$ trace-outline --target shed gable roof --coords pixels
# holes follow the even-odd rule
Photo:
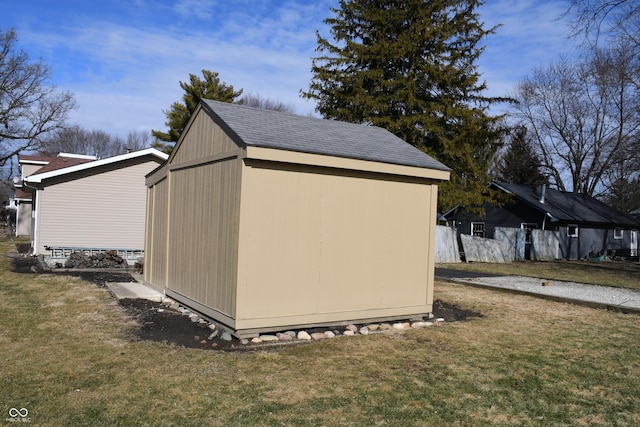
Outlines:
[[[201,100],[202,107],[239,145],[260,147],[348,158],[447,171],[448,167],[407,143],[387,130],[377,127],[309,117],[211,100]]]
[[[564,192],[549,188],[545,189],[544,203],[541,203],[541,188],[500,182],[493,182],[495,186],[503,191],[514,194],[514,196],[533,208],[551,216],[554,220],[565,223],[588,224],[600,224],[636,227],[640,225],[634,218],[586,194]]]

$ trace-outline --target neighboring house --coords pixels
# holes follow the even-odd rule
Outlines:
[[[32,254],[43,255],[48,262],[63,262],[72,250],[98,251],[116,250],[131,263],[143,253],[146,199],[145,176],[169,156],[154,149],[148,149],[99,160],[75,157],[59,156],[24,178],[22,189],[30,192],[33,199]]]
[[[61,153],[56,156],[26,155],[19,155],[18,158],[21,176],[15,179],[15,197],[17,206],[15,230],[17,236],[31,236],[34,218],[34,213],[32,200],[33,196],[33,189],[26,188],[24,181],[29,176],[44,168],[51,170],[88,162],[96,160],[95,156],[66,153]]]
[[[148,194],[147,227],[144,276],[145,282],[184,304],[229,326],[239,338],[253,336],[260,332],[373,319],[404,319],[432,312],[436,211],[438,183],[449,178],[449,168],[381,128],[293,115],[234,104],[203,100],[197,107],[167,162],[147,177]]]
[[[15,230],[16,237],[31,235],[32,219],[32,193],[23,190],[23,182],[25,177],[31,174],[51,161],[55,157],[48,156],[26,155],[18,155],[18,163],[20,171],[20,177],[14,178],[14,198],[16,207]]]
[[[492,238],[496,227],[513,227],[527,230],[527,244],[531,242],[529,236],[531,230],[535,229],[556,231],[559,244],[559,256],[564,259],[580,259],[591,256],[602,255],[612,255],[628,257],[638,257],[637,244],[640,221],[585,194],[564,192],[544,187],[537,188],[493,181],[490,186],[511,196],[510,200],[501,207],[485,205],[485,218],[472,217],[457,208],[441,216],[450,223],[455,223],[459,233]]]

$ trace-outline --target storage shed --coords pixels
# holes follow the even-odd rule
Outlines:
[[[449,168],[381,128],[307,117],[204,99],[197,107],[167,162],[147,176],[148,189],[144,279],[148,284],[189,307],[230,327],[238,337],[250,337],[262,332],[351,322],[404,319],[432,312],[436,212],[438,183],[449,178]]]

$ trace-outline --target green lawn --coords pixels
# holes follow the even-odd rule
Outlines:
[[[492,273],[506,275],[514,275],[530,277],[535,277],[553,280],[560,280],[602,285],[633,288],[640,289],[640,263],[636,262],[608,261],[599,262],[577,261],[565,261],[543,262],[528,261],[502,264],[494,263],[473,263],[443,264],[436,266],[444,268],[470,272]]]
[[[0,421],[8,420],[10,408],[27,408],[32,425],[123,426],[473,426],[633,426],[640,425],[640,386],[639,317],[448,283],[436,283],[436,298],[483,313],[483,317],[461,322],[447,323],[401,334],[347,337],[253,353],[230,353],[190,349],[130,339],[137,326],[103,289],[79,279],[48,275],[10,273],[10,258],[3,256],[0,260],[0,355],[3,364],[0,370]],[[11,250],[11,241],[0,241],[0,254]]]

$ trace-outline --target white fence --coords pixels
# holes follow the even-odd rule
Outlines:
[[[440,225],[436,225],[436,244],[435,263],[460,263],[460,255],[456,232],[455,228]]]
[[[538,261],[550,261],[560,258],[560,248],[558,232],[545,230],[531,230],[528,242],[526,230],[517,228],[496,227],[494,231],[494,239],[481,238],[464,234],[460,235],[464,257],[467,262],[486,262],[503,263],[528,259]],[[460,262],[460,254],[456,232],[455,228],[437,225],[436,230],[436,263],[449,263]]]

